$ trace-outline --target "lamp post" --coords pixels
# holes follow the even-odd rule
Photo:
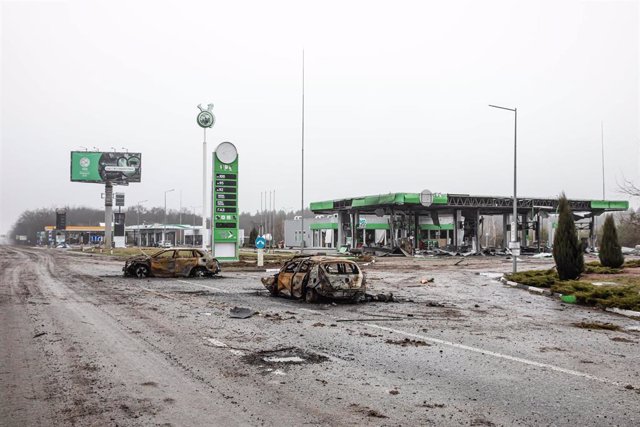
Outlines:
[[[514,169],[513,182],[514,186],[513,195],[513,217],[511,223],[511,240],[510,249],[516,253],[512,253],[513,265],[513,273],[517,273],[517,257],[519,254],[520,250],[518,242],[517,219],[517,108],[510,108],[494,105],[489,105],[489,107],[501,109],[514,112]]]
[[[148,202],[148,200],[141,200],[143,201],[138,201],[136,205],[137,205],[137,215],[138,235],[138,246],[141,246],[141,239],[140,220],[140,215],[141,203]]]
[[[175,191],[173,190],[175,189],[171,189],[164,191],[164,213],[163,228],[162,239],[163,245],[166,241],[166,197],[167,193]]]
[[[301,149],[301,225],[300,229],[301,235],[300,251],[301,255],[304,251],[305,243],[304,236],[305,238],[304,217],[304,150],[305,128],[305,61],[304,48],[302,54],[302,116]]]
[[[196,210],[197,208],[201,208],[201,205],[197,206],[188,206],[190,207],[192,212],[193,212],[193,216],[192,227],[193,225],[192,232],[192,240],[191,244],[192,246],[196,246],[195,236],[196,222]]]
[[[200,103],[198,106],[200,113],[198,113],[197,120],[198,125],[203,128],[204,133],[203,148],[203,175],[202,198],[202,247],[203,251],[206,251],[206,246],[205,233],[207,229],[206,225],[207,209],[206,191],[207,187],[207,152],[206,129],[212,127],[215,123],[215,117],[211,111],[214,105],[210,102],[205,110]],[[210,245],[212,245],[211,249],[214,253],[213,239]]]

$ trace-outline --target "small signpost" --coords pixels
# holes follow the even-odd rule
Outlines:
[[[266,240],[264,236],[258,236],[255,241],[255,246],[257,249],[257,266],[261,267],[264,266],[264,249],[266,245]]]

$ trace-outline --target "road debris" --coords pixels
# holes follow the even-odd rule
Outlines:
[[[248,308],[240,307],[234,307],[230,309],[229,317],[232,318],[244,319],[252,317],[252,316],[257,313],[253,310]]]
[[[369,417],[378,418],[388,418],[388,417],[377,410],[369,408],[370,407],[360,405],[355,403],[353,403],[349,405],[352,408],[357,412],[364,414]]]
[[[407,338],[405,338],[401,340],[393,340],[389,339],[385,341],[388,344],[399,345],[403,347],[407,347],[411,346],[413,347],[430,346],[432,345],[425,342],[426,341],[419,340],[415,340]]]
[[[365,300],[368,302],[395,302],[394,295],[390,292],[387,294],[382,293],[373,295],[374,294],[365,294]]]
[[[46,334],[48,333],[46,332],[42,332],[35,334],[33,337],[33,338],[37,338]]]
[[[621,330],[621,326],[610,323],[592,322],[580,322],[578,323],[573,323],[573,326],[580,328],[591,330],[606,330],[617,331]]]

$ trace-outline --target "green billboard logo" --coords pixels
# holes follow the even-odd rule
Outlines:
[[[107,183],[127,185],[127,184],[141,181],[141,153],[98,152],[75,151],[71,153],[70,178],[72,182]]]

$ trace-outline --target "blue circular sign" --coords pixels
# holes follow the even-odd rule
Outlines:
[[[255,243],[255,247],[258,249],[264,249],[266,245],[266,239],[262,236],[260,236],[256,238]]]

